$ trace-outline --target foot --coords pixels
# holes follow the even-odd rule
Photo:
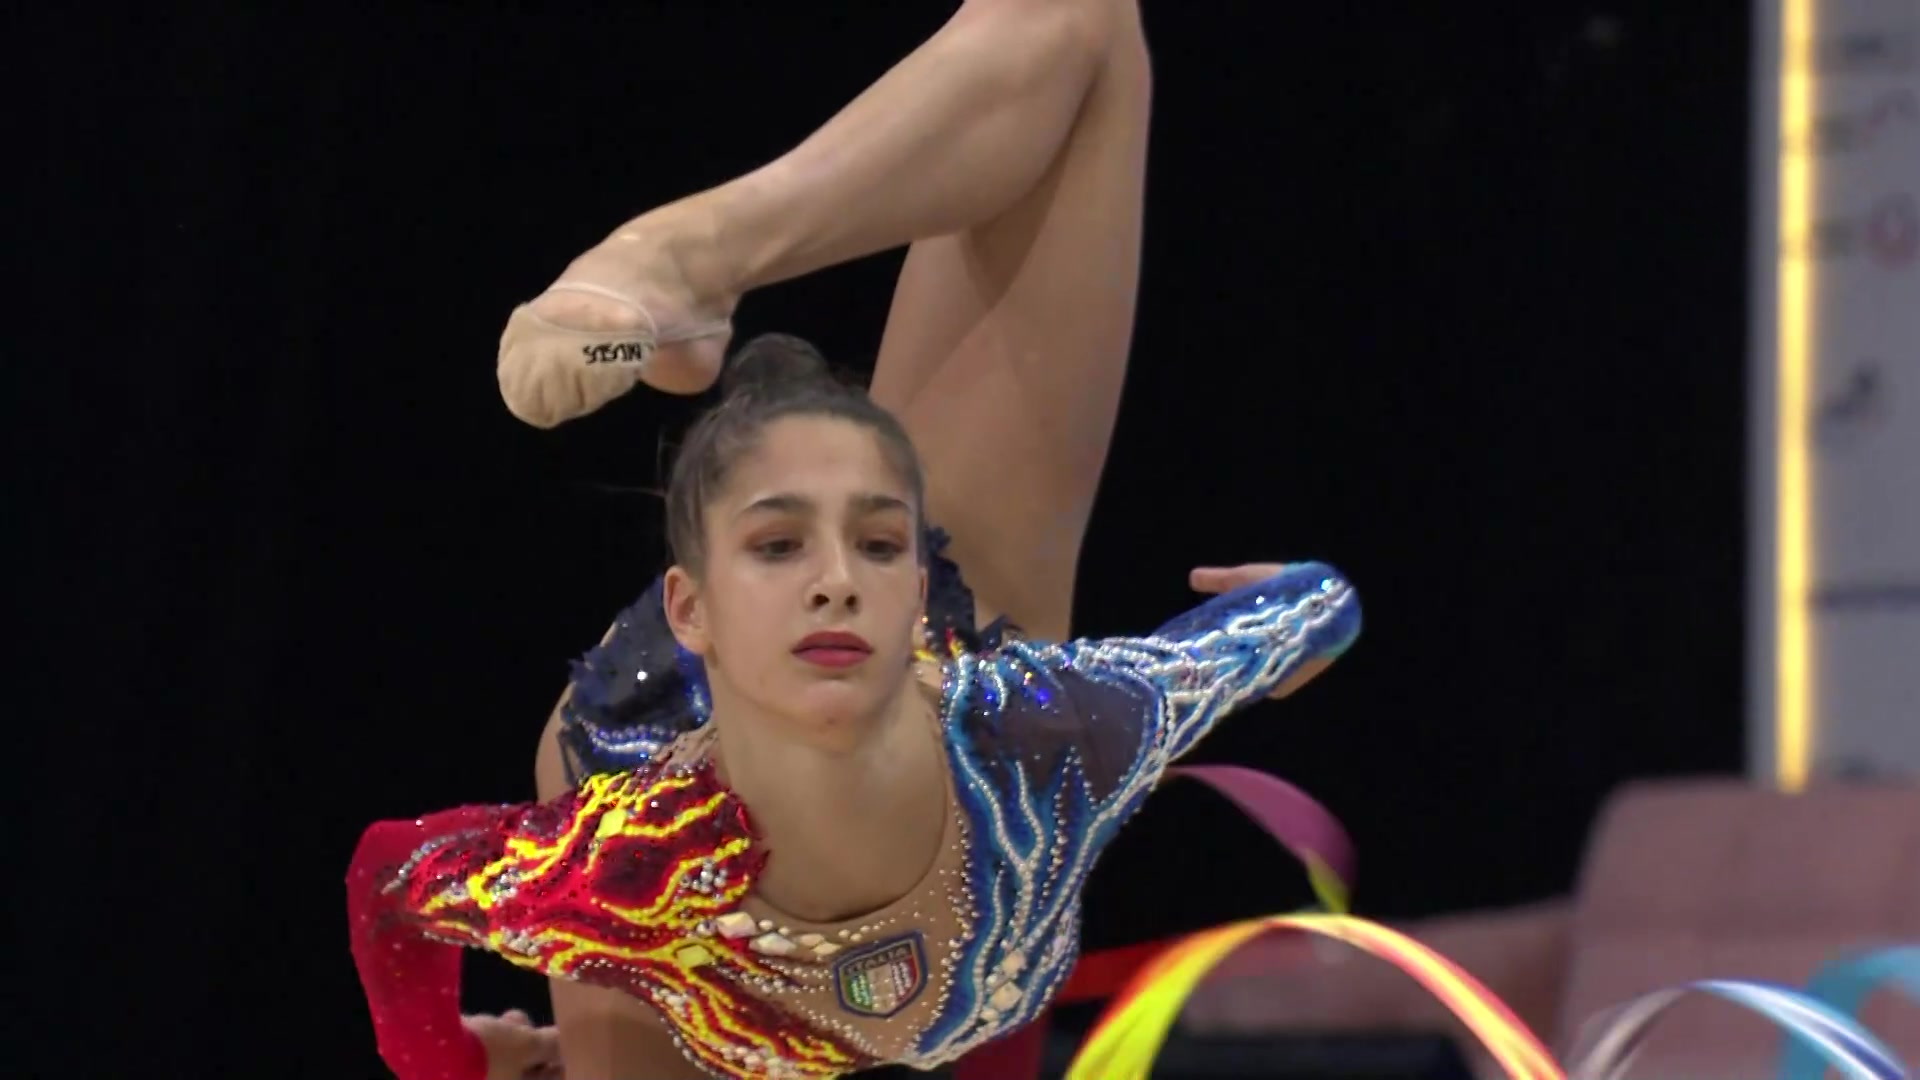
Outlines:
[[[538,427],[551,427],[594,411],[643,382],[666,393],[694,394],[707,390],[717,378],[731,332],[729,321],[738,297],[700,288],[692,261],[675,255],[685,246],[654,238],[665,234],[634,224],[576,259],[548,291],[515,311],[502,338],[497,372],[503,397],[515,416]]]

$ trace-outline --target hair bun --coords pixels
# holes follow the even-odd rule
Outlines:
[[[767,333],[754,337],[737,350],[724,367],[720,385],[723,396],[729,399],[745,395],[760,396],[775,396],[810,386],[836,382],[824,356],[814,345],[796,336],[777,333]]]

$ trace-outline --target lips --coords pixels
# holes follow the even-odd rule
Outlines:
[[[809,635],[797,644],[792,651],[800,659],[820,667],[832,669],[848,668],[863,662],[872,652],[872,646],[857,635],[848,632],[822,631]]]

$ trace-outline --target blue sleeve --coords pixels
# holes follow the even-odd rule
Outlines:
[[[1191,750],[1226,715],[1273,692],[1291,677],[1337,658],[1357,638],[1361,619],[1357,594],[1337,571],[1321,563],[1292,564],[1273,578],[1210,600],[1146,636],[1079,640],[1057,645],[1013,643],[984,659],[974,673],[975,689],[992,720],[975,735],[983,750],[1050,767],[1071,753],[1095,800],[1145,791],[1172,762]]]

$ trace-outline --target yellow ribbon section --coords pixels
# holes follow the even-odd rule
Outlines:
[[[1303,932],[1340,940],[1388,962],[1413,977],[1460,1018],[1514,1080],[1565,1080],[1564,1074],[1532,1032],[1477,980],[1437,953],[1410,938],[1370,921],[1343,914],[1307,913],[1252,919],[1196,934],[1173,945],[1142,970],[1106,1012],[1069,1068],[1065,1080],[1148,1080],[1153,1062],[1178,1014],[1194,990],[1214,967],[1244,944],[1273,932]]]
[[[1313,892],[1326,911],[1338,915],[1348,914],[1350,908],[1350,893],[1347,883],[1320,857],[1310,852],[1300,853]]]

